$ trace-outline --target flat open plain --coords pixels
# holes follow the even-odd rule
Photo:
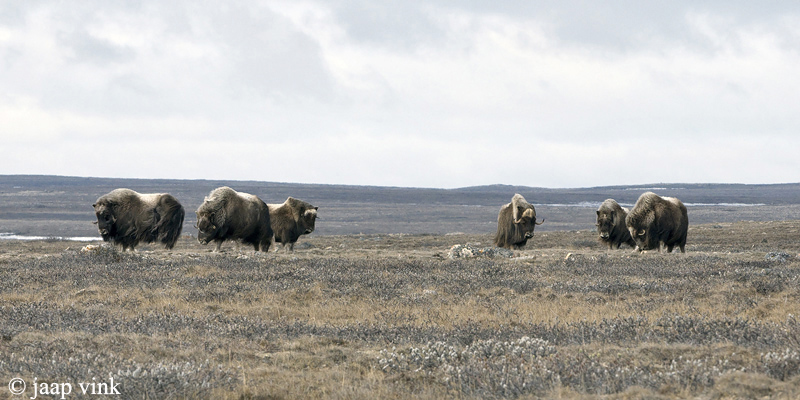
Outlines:
[[[0,240],[0,399],[32,398],[43,383],[50,394],[71,384],[70,398],[82,398],[80,383],[114,383],[120,398],[278,399],[283,398],[650,398],[799,398],[800,394],[800,223],[795,202],[784,200],[762,204],[763,193],[750,205],[722,204],[689,206],[690,228],[686,254],[608,250],[597,243],[590,207],[537,206],[552,228],[536,232],[533,242],[510,258],[450,258],[448,252],[456,244],[490,247],[496,208],[483,199],[462,205],[478,223],[450,210],[448,226],[436,225],[432,207],[448,208],[447,200],[420,209],[403,202],[378,203],[383,214],[376,224],[345,199],[333,203],[310,199],[321,206],[317,233],[301,238],[294,253],[259,253],[227,241],[219,255],[195,241],[190,221],[174,251],[142,244],[136,252],[122,253],[108,245],[82,250],[88,243],[58,240]],[[49,236],[92,236],[91,213],[83,209],[96,192],[39,186],[34,192],[61,191],[68,197],[35,193],[15,182],[4,188],[0,231]],[[382,232],[335,234],[330,224],[341,223],[343,230],[355,223]],[[8,386],[15,377],[26,383],[23,395],[13,396]],[[206,187],[188,190],[179,199],[197,197]],[[409,233],[397,233],[405,219]],[[48,220],[60,231],[48,234]],[[431,191],[425,201],[445,192]],[[40,393],[40,398],[62,398]]]
[[[315,235],[301,239],[294,253],[259,253],[227,243],[221,255],[185,236],[172,252],[146,245],[134,253],[121,253],[108,246],[82,252],[83,243],[60,241],[3,241],[0,250],[0,398],[15,398],[4,387],[16,376],[28,382],[28,398],[32,382],[70,382],[77,391],[79,382],[114,380],[122,398],[502,398],[533,397],[580,398],[603,394],[613,398],[797,398],[800,394],[800,221],[727,223],[691,226],[686,254],[635,253],[630,250],[603,250],[590,230],[537,233],[531,246],[509,258],[448,259],[448,249],[455,244],[490,245],[490,235]]]

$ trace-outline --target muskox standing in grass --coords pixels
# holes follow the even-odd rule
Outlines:
[[[272,232],[268,207],[261,199],[254,195],[238,192],[228,187],[222,187],[212,190],[196,211],[197,218],[198,240],[203,246],[214,240],[216,244],[214,252],[219,252],[222,244],[225,240],[238,240],[243,243],[253,245],[255,251],[268,251],[272,238]]]
[[[160,242],[168,249],[172,249],[180,236],[185,214],[183,207],[172,195],[164,193],[160,194],[141,194],[129,189],[119,188],[98,198],[93,205],[97,220],[98,230],[104,241],[122,246],[123,251],[129,249],[133,250],[141,242],[149,243]]]
[[[681,201],[675,198],[667,197],[661,197],[651,192],[646,192],[640,196],[633,208],[626,218],[626,225],[639,251],[657,249],[660,253],[662,245],[666,247],[668,252],[672,252],[674,246],[678,245],[682,253],[685,253],[685,247],[688,229],[688,220],[687,209]]]
[[[496,246],[511,249],[518,249],[524,246],[529,239],[533,237],[534,230],[536,225],[540,225],[545,221],[536,222],[536,214],[534,206],[528,203],[522,195],[516,193],[512,198],[511,202],[501,207],[498,217],[498,224],[497,231],[494,241]]]
[[[599,235],[600,241],[605,244],[611,249],[615,248],[619,249],[623,242],[633,247],[637,246],[626,226],[627,209],[622,207],[614,199],[607,199],[602,203],[597,211],[596,227]]]
[[[318,207],[312,205],[304,201],[288,197],[284,203],[280,204],[268,204],[269,210],[271,225],[276,243],[281,243],[284,248],[288,245],[291,252],[295,243],[301,235],[309,234],[314,231]]]

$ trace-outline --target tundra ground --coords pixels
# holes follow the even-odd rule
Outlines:
[[[172,252],[144,245],[135,253],[122,253],[109,246],[81,252],[83,244],[61,241],[0,241],[0,398],[14,398],[6,387],[13,378],[25,379],[27,399],[34,396],[33,382],[72,383],[74,398],[81,382],[104,382],[113,377],[122,398],[201,398],[246,399],[312,398],[590,398],[799,398],[800,389],[800,221],[722,223],[690,226],[687,254],[605,250],[591,231],[537,232],[531,244],[511,258],[448,259],[448,249],[457,243],[491,247],[491,235],[362,235],[302,237],[293,253],[254,253],[251,248],[226,242],[220,255],[184,236]]]

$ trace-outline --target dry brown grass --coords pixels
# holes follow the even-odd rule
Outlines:
[[[569,398],[794,398],[800,395],[800,247],[800,221],[762,223],[744,222],[691,226],[686,255],[603,250],[590,230],[537,233],[531,246],[510,259],[448,260],[446,251],[455,244],[491,245],[491,235],[361,235],[303,237],[295,253],[253,253],[250,249],[226,244],[224,254],[212,254],[188,236],[172,252],[145,247],[136,253],[121,253],[109,248],[83,254],[75,242],[0,242],[0,398],[13,398],[5,387],[10,378],[73,383],[112,376],[121,383],[122,398],[206,398],[249,399],[308,398],[529,398],[538,397]],[[789,255],[785,260],[770,258],[772,251]]]

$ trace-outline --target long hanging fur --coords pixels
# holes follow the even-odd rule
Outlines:
[[[532,236],[536,225],[541,225],[544,221],[536,223],[536,214],[534,206],[530,204],[519,194],[515,194],[512,198],[511,202],[502,206],[498,216],[498,226],[494,241],[496,246],[512,249],[518,249],[524,246]]]
[[[246,244],[251,244],[256,251],[268,251],[272,240],[272,232],[268,207],[261,199],[254,195],[238,192],[228,187],[221,187],[213,190],[196,211],[198,223],[198,239],[202,244],[206,244],[213,240],[216,244],[215,251],[219,251],[223,242],[227,240],[238,240]]]
[[[288,197],[284,203],[280,204],[269,204],[270,219],[275,241],[277,243],[282,243],[283,247],[289,246],[289,251],[293,251],[294,244],[301,235],[313,233],[315,227],[315,223],[318,207],[312,205],[304,201]]]
[[[129,189],[120,188],[100,197],[93,205],[97,219],[98,230],[105,241],[122,246],[123,250],[134,249],[141,242],[149,243],[160,242],[168,249],[172,249],[180,236],[184,219],[185,212],[181,204],[171,194],[141,194]]]
[[[675,198],[659,196],[651,192],[646,192],[640,196],[633,208],[626,218],[626,226],[640,251],[655,249],[661,250],[661,246],[666,246],[668,252],[672,251],[676,244],[684,254],[688,230],[688,218],[687,209],[681,201]]]
[[[614,199],[607,199],[602,203],[597,211],[596,225],[599,236],[601,242],[605,244],[611,249],[615,248],[619,249],[623,242],[633,247],[637,246],[635,242],[632,238],[629,231],[626,226],[626,219],[628,212],[627,208],[621,207]]]

